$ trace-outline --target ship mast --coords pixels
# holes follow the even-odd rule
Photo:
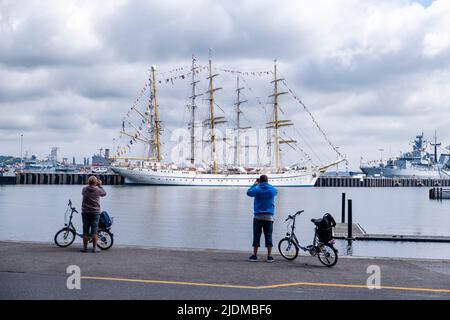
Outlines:
[[[209,81],[209,90],[205,93],[209,93],[209,107],[210,115],[209,119],[210,133],[211,151],[212,169],[214,174],[217,174],[218,170],[217,161],[216,146],[215,125],[219,123],[223,123],[223,117],[215,117],[214,108],[214,92],[222,88],[214,88],[213,78],[219,75],[217,74],[212,74],[212,67],[211,54],[210,52],[209,65],[209,75],[207,78]]]
[[[149,145],[149,150],[148,155],[149,159],[154,159],[156,158],[155,151],[156,150],[155,146],[153,119],[153,94],[150,90],[149,101],[145,115],[141,115],[144,117],[145,125],[147,126],[148,138],[151,143]],[[152,88],[152,75],[150,72],[149,79],[149,88]]]
[[[192,74],[192,96],[190,97],[191,101],[191,107],[190,105],[191,111],[190,131],[191,137],[190,136],[191,150],[191,154],[190,159],[189,159],[192,165],[195,165],[195,109],[197,108],[195,100],[196,100],[196,97],[203,95],[201,94],[196,94],[196,84],[200,82],[201,81],[195,80],[195,76],[196,70],[198,67],[195,66],[195,62],[196,60],[193,54],[192,57],[192,66],[191,70]]]
[[[158,114],[158,106],[156,92],[156,78],[155,74],[156,68],[154,65],[151,68],[152,82],[152,88],[153,104],[155,132],[156,144],[156,159],[159,163],[161,160],[161,152],[160,133],[161,129]]]
[[[435,131],[434,142],[435,143],[431,143],[431,146],[435,147],[434,148],[434,162],[437,163],[438,161],[438,156],[437,147],[442,145],[442,143],[437,143],[437,131]]]
[[[140,132],[142,128],[136,126],[128,120],[126,121],[124,118],[122,129],[120,133],[136,141],[140,141],[144,143],[149,145],[149,149],[147,157],[133,157],[133,159],[140,160],[150,160],[155,159],[154,152],[154,143],[152,126],[153,122],[153,117],[151,114],[151,110],[153,107],[153,96],[154,95],[150,94],[149,102],[146,107],[146,111],[143,113],[135,106],[130,109],[135,112],[141,117],[142,117],[141,121],[146,125],[148,130],[147,133],[148,135],[146,140],[138,134],[131,134],[125,131],[125,122],[134,129],[138,132]],[[116,154],[115,159],[131,159],[131,157],[118,157]],[[149,80],[150,88],[152,81],[151,76],[150,74]]]
[[[270,82],[274,84],[274,93],[268,97],[274,97],[273,107],[274,109],[274,120],[267,123],[267,128],[274,129],[274,148],[275,168],[276,172],[281,172],[281,163],[280,144],[287,144],[294,143],[297,141],[291,140],[286,140],[280,137],[280,127],[291,126],[294,124],[289,120],[279,120],[279,105],[278,98],[280,95],[287,94],[287,92],[278,92],[278,82],[285,80],[277,77],[277,62],[275,59],[274,64],[274,80]]]
[[[240,79],[238,75],[237,80],[237,90],[236,88],[237,95],[237,99],[235,104],[236,108],[236,141],[235,146],[236,150],[235,151],[235,164],[236,166],[240,166],[240,131],[246,129],[251,128],[249,127],[241,127],[240,121],[240,117],[242,113],[242,111],[240,107],[243,103],[247,102],[247,100],[240,101],[240,94],[244,87],[240,87],[239,85],[239,81]]]

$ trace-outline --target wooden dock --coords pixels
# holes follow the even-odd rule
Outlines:
[[[440,236],[409,235],[397,235],[375,234],[369,234],[358,224],[352,223],[352,240],[373,241],[393,241],[416,242],[423,242],[446,243],[450,243],[450,237]],[[338,223],[334,230],[334,239],[348,239],[348,223]]]
[[[336,226],[333,231],[335,239],[346,239],[348,234],[348,224],[346,223],[337,223]],[[365,235],[366,233],[364,229],[358,224],[356,223],[352,223],[352,234],[354,238],[361,237]]]
[[[322,176],[317,179],[315,186],[318,187],[450,187],[450,179],[429,179],[407,178],[374,178],[370,177],[360,178],[351,177],[333,176]]]
[[[16,184],[16,177],[14,176],[6,176],[0,175],[0,185],[12,185]]]
[[[16,174],[15,180],[15,184],[30,184],[59,185],[83,185],[87,184],[87,181],[90,176],[95,176],[101,180],[104,185],[119,185],[124,184],[124,178],[119,175],[115,174],[105,174],[83,173],[67,173],[53,172],[45,173],[27,172]]]
[[[440,188],[435,187],[429,190],[429,198],[433,200],[437,200],[450,199],[450,189]]]

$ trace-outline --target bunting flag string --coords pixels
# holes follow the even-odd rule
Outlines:
[[[151,129],[151,123],[142,118],[137,128],[132,125],[129,120],[133,110],[138,110],[137,108],[147,91],[151,89],[151,81],[144,85],[140,91],[138,96],[134,101],[122,121],[122,128],[123,132],[131,127],[132,127],[136,130],[133,135],[131,135],[129,141],[125,139],[126,145],[118,145],[117,150],[117,155],[123,155],[129,152],[132,148],[131,146],[137,143],[138,138],[143,136],[141,131],[145,128]],[[180,67],[162,72],[157,72],[157,84],[169,84],[174,85],[177,80],[189,80],[193,71],[196,74],[200,74],[206,70],[209,71],[209,67],[205,65],[199,65],[193,70],[188,66]],[[303,108],[326,141],[337,154],[342,158],[342,155],[328,137],[324,130],[319,125],[313,115],[302,101],[292,89],[288,86],[286,81],[284,79],[282,82],[292,96]],[[230,74],[236,74],[244,76],[257,76],[259,77],[273,75],[273,70],[247,71],[243,71],[225,67],[223,68],[214,68],[215,71],[219,71]],[[302,149],[298,150],[303,153],[308,159],[310,159],[309,155]],[[263,104],[259,97],[256,97],[257,102],[260,106]],[[131,125],[126,127],[125,122],[127,122]],[[253,93],[252,89],[248,87],[251,93]],[[246,82],[244,77],[243,78],[244,82]],[[147,111],[145,114],[148,115]]]
[[[328,137],[326,133],[324,131],[320,126],[312,114],[303,102],[294,92],[287,84],[285,79],[282,82],[284,86],[285,86],[296,101],[303,107],[305,111],[310,117],[312,121],[315,125],[319,131],[324,137],[326,141],[335,152],[342,158],[344,158],[342,155]]]
[[[157,73],[157,75],[165,76],[163,75],[171,74],[186,70],[190,70],[192,68],[188,66],[184,66],[182,67],[175,68],[167,71],[158,72],[160,71],[155,72]]]
[[[270,70],[256,71],[242,71],[234,69],[228,69],[218,68],[214,68],[217,70],[222,71],[226,73],[239,74],[248,76],[250,75],[254,76],[258,76],[269,75],[273,73],[274,72]]]
[[[295,147],[305,156],[306,156],[308,162],[313,162],[311,158],[308,153],[305,153],[307,152],[303,150],[300,146],[296,145]]]
[[[245,84],[245,88],[249,90],[253,95],[254,93],[252,87],[250,87],[245,79],[246,78],[242,78],[242,79]],[[261,97],[256,96],[255,98],[258,105],[262,106],[262,102],[260,98]]]
[[[189,78],[192,74],[192,69],[188,72],[183,74],[178,74],[170,77],[158,78],[158,80],[157,80],[159,84],[167,84],[169,83],[173,85],[175,80],[182,80],[189,79]],[[199,74],[205,70],[206,70],[210,69],[206,66],[198,66],[194,69],[195,74]],[[174,69],[174,72],[178,71],[182,71],[186,69],[182,68],[177,68],[179,69]],[[158,73],[158,75],[163,75],[163,73]]]
[[[133,103],[132,105],[126,114],[126,115],[123,119],[124,122],[126,118],[129,118],[131,111],[135,108],[136,108],[141,99],[147,90],[148,89],[150,88],[150,84],[148,83],[146,83],[141,90],[139,95]]]
[[[238,74],[246,76],[261,76],[273,74],[273,71],[269,70],[257,71],[242,71],[234,69],[214,68],[216,70],[226,72],[224,73]],[[161,78],[158,77],[158,84],[170,84],[174,85],[176,80],[183,80],[188,79],[192,74],[192,70],[189,69],[190,71],[186,73],[182,74],[178,74],[173,76],[169,76]],[[206,70],[210,70],[208,66],[197,66],[194,71],[197,75]],[[179,68],[166,72],[162,73],[158,73],[158,75],[163,75],[170,74],[188,69],[188,68],[183,67]]]
[[[137,143],[138,143],[138,138],[144,137],[142,132],[143,126],[146,123],[144,119],[142,119],[142,124],[141,122],[138,128],[137,128],[128,120],[125,119],[129,116],[129,112],[126,117],[125,116],[122,122],[122,130],[124,133],[128,130],[132,128],[134,129],[134,133],[127,133],[127,135],[130,140],[127,140],[127,144],[123,147],[122,148],[119,144],[116,150],[116,152],[117,156],[121,156],[126,155],[130,150],[131,152],[131,146]],[[123,136],[121,133],[118,140],[120,140]],[[126,125],[125,123],[127,123],[127,127]]]

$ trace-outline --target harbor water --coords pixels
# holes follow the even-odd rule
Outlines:
[[[246,188],[176,187],[142,186],[121,185],[117,186],[105,186],[108,196],[102,199],[102,208],[114,216],[115,245],[128,245],[182,248],[203,248],[247,251],[251,250],[252,230],[252,199],[246,196]],[[288,215],[302,209],[306,211],[298,218],[296,232],[302,244],[311,244],[314,229],[310,219],[320,217],[327,212],[331,213],[338,223],[341,215],[341,193],[346,192],[348,198],[353,200],[353,221],[360,224],[368,233],[382,234],[450,236],[450,200],[441,202],[428,200],[428,188],[279,188],[279,194],[276,200],[276,220],[274,226],[274,246],[285,235],[286,227],[284,220]],[[81,212],[81,185],[9,185],[0,187],[0,240],[35,241],[52,242],[54,234],[63,226],[65,209],[69,198]],[[426,243],[354,241],[350,247],[346,240],[338,240],[337,245],[341,255],[445,259],[450,259],[450,243]],[[77,229],[81,232],[81,216],[75,215],[74,219]],[[77,244],[82,243],[78,237]]]

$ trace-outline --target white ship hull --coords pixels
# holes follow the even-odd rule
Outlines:
[[[250,187],[261,174],[213,174],[199,173],[191,171],[158,169],[157,170],[142,168],[130,168],[112,167],[111,169],[125,178],[125,183],[149,185],[188,186],[208,186],[231,187]],[[319,172],[305,171],[293,171],[279,174],[268,174],[270,185],[281,187],[311,187],[315,185],[316,181],[319,176]]]

